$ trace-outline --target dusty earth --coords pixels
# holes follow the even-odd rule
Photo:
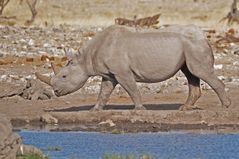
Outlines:
[[[237,27],[232,28],[220,23],[221,27],[212,25],[210,20],[217,19],[219,15],[214,16],[215,13],[203,12],[209,14],[206,19],[195,18],[203,9],[197,9],[197,13],[193,12],[194,17],[193,21],[173,21],[173,23],[188,24],[194,22],[202,27],[212,46],[214,52],[215,62],[215,69],[218,76],[225,84],[230,97],[232,100],[232,106],[227,109],[221,107],[220,102],[215,93],[209,86],[202,81],[202,96],[196,104],[199,109],[191,111],[178,111],[179,107],[183,104],[187,97],[188,88],[186,79],[181,72],[178,73],[170,79],[161,83],[149,84],[138,83],[142,95],[143,101],[147,109],[143,111],[138,111],[132,110],[133,106],[131,100],[127,94],[122,88],[118,86],[113,93],[111,97],[108,105],[104,111],[94,112],[89,111],[96,101],[100,86],[100,77],[90,78],[83,88],[76,92],[62,97],[57,97],[53,96],[46,100],[31,100],[22,94],[26,88],[27,80],[31,79],[35,79],[34,73],[37,71],[48,75],[52,75],[51,62],[55,63],[60,69],[66,62],[66,58],[63,51],[64,47],[69,47],[76,50],[84,45],[87,41],[92,39],[96,34],[104,29],[107,25],[103,26],[93,25],[88,26],[71,24],[67,16],[69,24],[64,24],[45,26],[38,24],[39,18],[37,24],[30,27],[20,26],[22,25],[10,26],[2,25],[0,28],[0,112],[7,115],[12,121],[13,125],[17,128],[38,129],[43,128],[51,130],[69,130],[127,132],[152,131],[161,131],[193,129],[198,130],[234,131],[238,133],[239,127],[239,46],[238,41],[231,41],[225,40],[226,35],[230,34],[234,37],[239,37]],[[210,7],[216,7],[219,14],[220,12],[220,17],[224,15],[225,9],[228,5],[224,5],[225,2],[217,4],[205,1],[199,1],[198,4],[210,10]],[[161,18],[170,23],[166,2],[162,2],[163,9],[157,11],[163,11],[167,16]],[[192,11],[185,6],[181,14],[178,10],[177,14],[183,15],[183,14],[192,16]],[[37,80],[37,83],[43,88],[51,92],[51,88]],[[61,3],[54,8],[62,9]],[[117,15],[107,17],[107,20],[112,19]],[[56,19],[58,24],[64,20]],[[180,8],[179,2],[174,5]],[[172,14],[171,19],[178,15]],[[224,6],[222,10],[218,10],[222,5]],[[5,13],[12,13],[10,9]],[[181,3],[190,3],[186,0]],[[194,10],[197,4],[193,4]],[[31,94],[36,90],[32,89]],[[42,3],[38,6],[42,8]]]

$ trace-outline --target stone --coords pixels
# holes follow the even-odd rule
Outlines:
[[[47,113],[45,114],[44,114],[40,117],[40,121],[47,124],[57,124],[58,123],[58,119],[57,119],[51,115]]]
[[[44,87],[38,80],[32,79],[27,79],[27,83],[26,86],[23,91],[20,95],[21,96],[26,99],[33,100],[46,100],[50,99],[55,96],[54,95],[52,91]]]
[[[98,124],[99,125],[109,125],[109,127],[113,127],[117,125],[110,119],[105,120],[107,121],[103,121]]]
[[[27,83],[23,85],[22,84],[18,86],[18,85],[15,84],[15,85],[8,88],[0,92],[0,98],[4,98],[8,97],[19,96],[25,99],[32,100],[47,100],[52,98],[55,97],[53,92],[52,89],[45,87],[39,80],[33,79],[32,78],[34,77],[30,76],[27,78],[21,78],[24,82],[26,81]],[[12,81],[14,78],[15,82],[17,79],[18,81],[20,80],[20,76],[16,76],[16,77],[12,75],[11,78],[8,78],[7,81],[10,80]],[[1,79],[0,77],[0,81],[2,81]]]
[[[28,43],[29,46],[33,46],[34,44],[34,40],[32,39],[30,39]]]
[[[22,142],[20,136],[19,136],[15,133],[12,132],[12,126],[9,119],[4,115],[2,114],[0,114],[0,149],[0,159],[16,159],[16,155],[19,149]]]
[[[20,147],[17,153],[17,155],[29,155],[34,154],[38,155],[43,156],[43,152],[39,149],[31,145],[20,145]]]
[[[222,69],[223,67],[223,65],[221,64],[217,64],[219,65],[214,65],[214,69],[219,70],[217,69]]]
[[[239,66],[239,61],[236,61],[232,63],[234,64],[232,65]]]
[[[52,44],[47,43],[43,44],[43,47],[46,48],[50,48],[52,46],[50,45]]]

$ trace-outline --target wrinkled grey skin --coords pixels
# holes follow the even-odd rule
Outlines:
[[[140,93],[135,82],[141,82],[150,83],[163,81],[173,76],[180,70],[184,73],[188,81],[189,89],[189,94],[185,104],[180,107],[181,110],[188,110],[193,109],[195,103],[201,95],[200,86],[200,78],[212,87],[217,94],[223,106],[227,107],[231,104],[230,100],[226,94],[224,85],[216,76],[213,69],[214,59],[211,48],[203,35],[202,31],[193,26],[174,26],[161,31],[149,32],[130,32],[126,27],[112,26],[98,34],[91,40],[85,48],[80,51],[83,53],[72,56],[66,66],[62,68],[58,74],[51,79],[51,84],[57,96],[65,95],[80,89],[85,83],[89,77],[98,75],[102,77],[102,82],[98,100],[93,110],[101,110],[106,104],[110,95],[117,84],[120,84],[128,93],[135,105],[135,109],[144,109],[142,103]]]

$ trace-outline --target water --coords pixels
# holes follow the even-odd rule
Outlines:
[[[41,149],[52,159],[100,159],[106,154],[116,154],[124,156],[132,154],[138,158],[141,154],[149,154],[158,159],[235,159],[239,158],[239,134],[207,134],[173,133],[147,133],[127,134],[113,135],[115,134],[101,133],[77,132],[49,132],[23,131],[19,133],[22,137],[25,144],[34,145]],[[52,147],[60,147],[62,151],[54,151],[50,152],[46,149]]]

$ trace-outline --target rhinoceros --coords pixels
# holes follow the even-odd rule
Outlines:
[[[99,33],[84,47],[76,54],[72,54],[68,55],[68,63],[57,73],[52,78],[36,73],[37,77],[44,82],[52,86],[56,96],[62,96],[76,91],[82,87],[90,76],[102,76],[101,87],[97,102],[92,110],[102,110],[106,104],[110,95],[117,84],[120,84],[127,92],[135,105],[135,109],[145,109],[142,103],[140,93],[136,83],[137,82],[151,83],[160,82],[170,78],[180,70],[184,73],[188,81],[189,91],[188,97],[185,103],[180,108],[180,110],[190,110],[195,108],[194,104],[199,98],[201,94],[200,87],[200,79],[209,84],[217,94],[223,106],[229,107],[231,102],[225,91],[225,86],[216,76],[213,68],[214,62],[214,57],[210,46],[206,38],[194,36],[200,34],[201,30],[196,29],[197,33],[187,31],[187,26],[183,31],[182,27],[172,27],[171,30],[142,32],[130,31],[128,28],[120,26],[111,26]]]

